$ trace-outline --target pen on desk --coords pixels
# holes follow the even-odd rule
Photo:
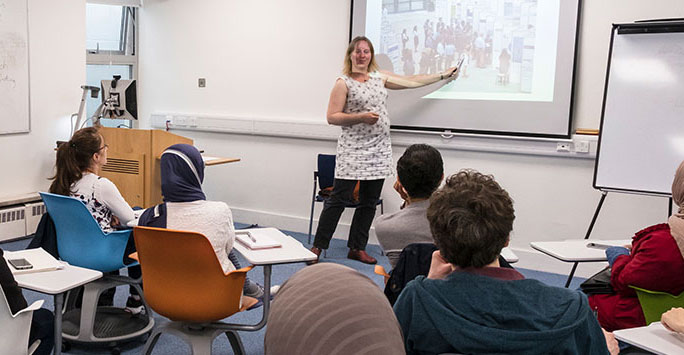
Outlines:
[[[247,236],[252,242],[256,243],[257,241],[255,237],[249,232],[251,231],[237,231],[236,234],[242,234]]]

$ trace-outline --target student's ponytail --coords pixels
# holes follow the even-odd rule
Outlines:
[[[102,138],[96,128],[88,127],[75,132],[70,141],[61,144],[58,148],[56,156],[56,170],[55,175],[51,178],[52,182],[48,192],[68,196],[71,194],[71,185],[80,179],[90,166],[93,154],[99,151],[102,142]]]

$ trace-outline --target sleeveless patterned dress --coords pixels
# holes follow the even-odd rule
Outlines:
[[[345,113],[376,112],[379,116],[378,121],[372,125],[361,123],[350,126],[342,126],[342,131],[338,139],[335,173],[335,178],[351,180],[373,180],[387,178],[393,176],[393,166],[390,133],[390,124],[386,107],[387,91],[381,77],[373,73],[366,82],[359,82],[345,75],[340,77],[345,83],[348,89],[347,98],[343,111]]]

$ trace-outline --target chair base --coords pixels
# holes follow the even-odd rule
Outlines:
[[[142,335],[147,332],[149,323],[147,315],[140,314],[136,315],[132,315],[121,308],[111,307],[98,307],[93,326],[92,337],[85,342],[114,342],[128,340]],[[66,312],[63,316],[63,338],[72,341],[82,341],[79,338],[81,313],[81,309],[76,309]]]
[[[134,280],[126,277],[106,277],[86,284],[84,288],[81,308],[67,309],[63,315],[63,330],[62,335],[65,340],[82,343],[114,343],[132,340],[141,336],[151,331],[155,324],[151,311],[144,300],[145,312],[137,315],[132,315],[121,308],[113,307],[98,307],[97,303],[102,292],[110,288],[122,285],[131,285],[137,289],[139,295],[143,295],[141,287]]]
[[[231,345],[234,355],[244,355],[245,353],[243,345],[237,331],[218,329],[209,324],[192,324],[181,322],[174,322],[172,321],[157,327],[152,333],[146,343],[142,353],[148,355],[152,353],[153,349],[162,333],[168,333],[177,336],[190,345],[192,355],[207,355],[211,354],[213,340],[218,336],[225,333]]]

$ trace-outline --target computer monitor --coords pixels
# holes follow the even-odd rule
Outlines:
[[[102,96],[102,118],[117,119],[137,120],[137,103],[136,80],[120,80],[121,76],[115,75],[112,80],[101,80]]]

